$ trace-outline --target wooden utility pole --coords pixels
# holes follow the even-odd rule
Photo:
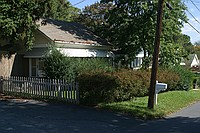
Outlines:
[[[159,0],[158,5],[157,23],[156,30],[156,34],[154,47],[153,62],[152,66],[151,79],[149,92],[148,107],[148,108],[153,109],[154,107],[155,90],[156,81],[157,77],[158,63],[159,52],[160,42],[160,38],[162,27],[162,18],[163,8],[164,0]]]

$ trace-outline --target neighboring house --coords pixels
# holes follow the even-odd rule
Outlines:
[[[190,54],[187,59],[186,59],[180,63],[180,65],[184,65],[190,67],[199,67],[200,63],[198,58],[196,54]]]
[[[17,76],[21,76],[38,77],[42,76],[42,70],[43,64],[41,61],[41,59],[44,55],[48,49],[51,44],[56,46],[63,54],[69,57],[78,57],[82,58],[89,57],[105,57],[103,58],[111,57],[113,56],[111,51],[112,49],[111,45],[106,41],[93,34],[91,31],[82,25],[77,23],[60,21],[55,20],[51,19],[46,19],[48,20],[41,20],[37,23],[41,25],[40,26],[38,30],[34,32],[35,39],[33,47],[31,51],[18,50],[17,54],[15,57],[11,57],[13,62],[9,64],[9,66],[13,66],[11,70],[6,74],[1,74],[4,73],[0,71],[0,75],[8,76],[12,75]],[[0,66],[2,67],[3,65],[0,59]],[[7,58],[7,60],[11,60],[9,59]],[[13,56],[15,55],[14,53]]]
[[[144,55],[144,51],[140,51],[142,52],[139,52],[139,54],[137,54],[135,59],[131,62],[130,67],[130,68],[137,69],[141,68],[142,66]]]
[[[144,51],[143,50],[141,51],[136,55],[134,60],[133,61],[129,61],[131,62],[127,64],[129,65],[127,66],[128,68],[137,69],[141,68],[142,66],[144,55]],[[121,65],[124,59],[125,61],[126,59],[125,60],[126,56],[126,55],[121,53],[120,51],[115,51],[115,58],[122,57],[123,57],[122,61],[121,58],[118,63],[118,64],[115,65],[121,66]]]

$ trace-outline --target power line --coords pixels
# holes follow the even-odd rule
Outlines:
[[[74,6],[75,6],[85,1],[86,0],[83,0],[73,5]]]
[[[186,8],[186,10],[194,19],[194,20],[200,24],[200,23],[192,13]],[[183,4],[186,6],[184,3]],[[190,0],[190,1],[191,1],[192,0]]]
[[[200,31],[195,28],[191,23],[187,22],[189,25],[190,26],[198,33],[200,34]]]
[[[200,24],[200,23],[191,12],[187,9],[186,10],[195,20],[197,22]]]
[[[195,7],[196,7],[199,12],[200,12],[200,10],[192,0],[190,0]]]

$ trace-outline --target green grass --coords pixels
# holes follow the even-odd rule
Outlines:
[[[147,107],[148,97],[142,97],[136,98],[130,101],[120,102],[116,103],[104,104],[99,104],[98,107],[126,114],[133,116],[137,118],[144,119],[149,119],[162,118],[172,113],[176,112],[185,107],[186,107],[195,102],[200,101],[200,91],[196,90],[198,91],[176,91],[166,92],[158,95],[158,103],[153,110],[148,109]]]

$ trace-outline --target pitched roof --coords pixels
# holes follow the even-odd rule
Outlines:
[[[198,59],[198,58],[196,54],[191,54],[187,57],[189,58],[185,61],[186,65],[190,66],[192,63],[195,57],[197,57],[197,61]]]
[[[50,38],[52,40],[58,42],[70,43],[74,44],[78,43],[78,44],[103,45],[108,45],[108,43],[106,40],[102,39],[94,34],[93,32],[84,26],[78,23],[72,22],[67,22],[58,20],[48,19],[44,19],[46,20],[41,20],[37,23],[40,25],[39,30],[44,34]]]

